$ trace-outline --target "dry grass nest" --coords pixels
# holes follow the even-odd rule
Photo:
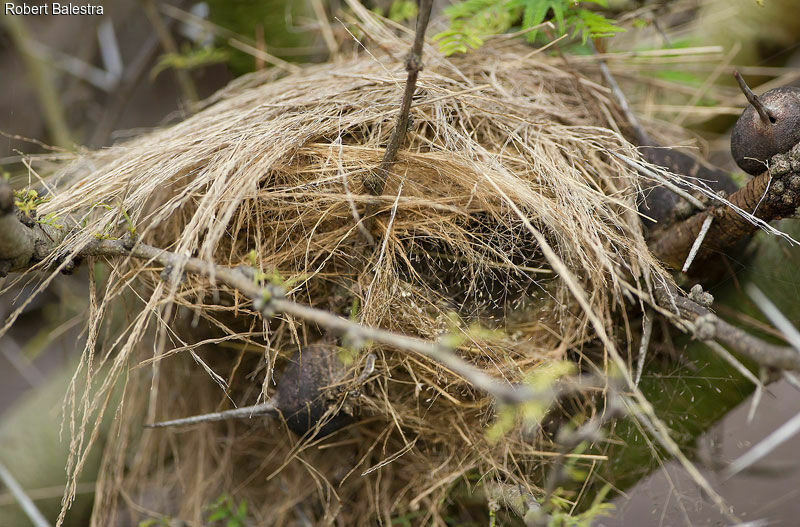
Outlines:
[[[626,314],[651,301],[652,282],[670,279],[646,248],[636,204],[640,176],[607,152],[614,151],[638,159],[637,151],[616,131],[619,114],[607,89],[561,61],[504,38],[494,39],[479,51],[447,59],[427,47],[407,138],[387,179],[384,195],[374,198],[362,190],[362,179],[378,166],[396,118],[405,78],[402,58],[409,44],[385,27],[368,18],[363,23],[371,53],[357,53],[349,60],[310,67],[276,81],[258,73],[234,81],[184,121],[104,150],[82,153],[56,171],[53,198],[39,212],[83,219],[86,227],[64,243],[72,250],[101,235],[119,235],[132,225],[145,243],[229,266],[251,264],[285,285],[288,297],[372,325],[430,339],[458,335],[457,353],[497,378],[518,381],[534,378],[542,368],[565,360],[580,361],[583,371],[604,371],[606,347],[598,342],[598,326],[624,349],[632,340],[623,321]],[[75,475],[94,440],[92,429],[100,412],[115,413],[95,502],[94,526],[163,514],[202,525],[206,506],[226,491],[248,502],[248,513],[259,526],[316,523],[367,525],[405,515],[417,523],[440,523],[452,492],[479,492],[492,482],[518,484],[536,495],[554,443],[541,427],[520,425],[491,435],[498,411],[491,398],[435,363],[405,351],[372,345],[347,351],[350,369],[344,385],[359,377],[368,351],[378,356],[375,371],[351,398],[360,409],[357,422],[325,438],[298,438],[278,419],[262,418],[203,425],[180,430],[144,431],[142,423],[251,404],[273,395],[277,373],[296,350],[323,337],[324,330],[285,316],[262,320],[247,298],[206,278],[188,275],[182,280],[163,280],[158,266],[135,260],[109,260],[107,285],[92,293],[87,349],[76,378],[90,378],[92,389],[69,393],[67,421],[73,434],[69,471]],[[376,247],[367,245],[357,220],[371,228]],[[121,389],[121,404],[108,408],[108,393]],[[376,203],[374,221],[362,218],[369,202]],[[585,295],[586,307],[575,301],[576,287]],[[589,396],[581,402],[590,414],[594,404]]]

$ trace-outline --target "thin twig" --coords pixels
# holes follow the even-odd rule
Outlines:
[[[685,262],[682,268],[682,273],[687,273],[697,254],[711,226],[714,217],[710,215],[705,219],[697,236],[692,246]]]
[[[638,387],[644,367],[645,361],[651,338],[655,318],[654,314],[650,308],[646,308],[643,315],[643,333],[638,355],[637,366],[634,378],[634,384]]]
[[[50,527],[49,523],[34,503],[17,482],[2,462],[0,462],[0,479],[15,498],[26,515],[34,525],[36,527]]]
[[[745,289],[748,295],[751,299],[777,329],[780,330],[786,339],[799,354],[800,352],[800,333],[795,327],[768,297],[755,285],[751,283],[746,285]]]
[[[800,432],[800,413],[798,413],[761,441],[744,454],[731,463],[723,475],[726,480],[751,466],[758,461],[767,455],[781,444]]]
[[[190,425],[199,423],[219,421],[236,418],[248,418],[258,416],[277,414],[277,409],[271,401],[266,402],[255,405],[218,412],[159,422],[143,425],[147,428],[158,428]]]
[[[423,68],[422,56],[425,36],[431,13],[433,0],[422,0],[420,6],[417,20],[415,38],[410,52],[406,60],[406,69],[408,74],[396,124],[391,135],[381,163],[377,170],[364,179],[365,189],[373,195],[382,195],[389,171],[396,159],[397,153],[407,133],[410,111],[419,73]]]
[[[154,29],[164,50],[171,54],[178,54],[179,50],[173,37],[158,11],[157,7],[154,0],[142,0],[143,8],[147,17]],[[196,102],[199,98],[196,88],[189,74],[186,70],[178,68],[174,68],[174,73],[183,96],[190,102]]]
[[[602,75],[612,92],[612,94],[616,100],[626,119],[633,130],[639,145],[649,145],[653,144],[651,139],[631,109],[625,96],[609,69],[604,59],[599,56],[592,39],[587,39],[588,46],[592,51],[596,58]]]

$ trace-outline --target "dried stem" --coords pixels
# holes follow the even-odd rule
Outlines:
[[[423,68],[422,56],[425,36],[432,9],[433,0],[421,0],[417,21],[415,38],[410,52],[406,60],[406,69],[408,74],[397,120],[382,160],[380,166],[364,180],[364,186],[369,193],[377,196],[382,194],[389,171],[396,160],[397,153],[406,135],[410,116],[410,111],[419,73]],[[365,216],[371,216],[371,210]]]
[[[50,136],[52,143],[63,148],[72,149],[74,145],[61,101],[48,64],[36,57],[31,48],[31,38],[22,16],[6,15],[0,18],[0,22],[4,24],[10,38],[17,48],[24,63],[30,83],[35,93]]]
[[[159,422],[143,425],[148,428],[159,428],[190,425],[199,423],[219,421],[236,418],[248,418],[257,416],[272,415],[277,413],[277,409],[271,400],[260,404],[218,412]]]

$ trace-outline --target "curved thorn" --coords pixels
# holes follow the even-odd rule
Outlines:
[[[775,116],[767,109],[756,95],[752,91],[746,83],[740,73],[735,70],[734,72],[734,76],[741,90],[744,94],[748,101],[756,110],[758,112],[761,119],[765,124],[772,124],[776,122]]]

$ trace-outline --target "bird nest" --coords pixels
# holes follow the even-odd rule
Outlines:
[[[276,81],[259,72],[233,82],[183,121],[104,150],[81,153],[57,170],[52,198],[39,213],[81,218],[84,228],[64,242],[67,249],[133,230],[142,242],[224,266],[254,266],[262,280],[281,284],[286,297],[372,326],[449,344],[461,358],[505,382],[540,382],[568,360],[576,371],[606,372],[609,345],[631,341],[623,316],[651,301],[652,283],[670,279],[647,249],[637,211],[639,176],[611,152],[639,160],[638,151],[617,132],[619,112],[608,91],[579,70],[506,38],[496,38],[476,52],[447,59],[428,49],[411,111],[411,123],[380,197],[364,192],[363,179],[377,169],[396,120],[405,80],[400,58],[409,45],[385,27],[367,19],[366,42],[379,42],[382,53],[358,53],[348,60],[309,67]],[[318,523],[369,525],[402,517],[441,523],[456,494],[486,496],[492,484],[513,485],[537,496],[554,444],[546,427],[506,412],[467,380],[429,359],[401,349],[345,339],[336,342],[347,370],[338,393],[355,409],[352,423],[325,437],[293,434],[281,418],[257,418],[163,430],[144,430],[143,423],[257,403],[273,395],[278,374],[296,350],[327,337],[324,328],[285,315],[263,318],[249,298],[213,279],[132,259],[107,260],[107,280],[91,294],[89,341],[76,378],[90,378],[90,389],[71,392],[67,407],[73,434],[69,472],[76,475],[94,442],[93,428],[102,413],[115,413],[95,498],[94,526],[165,516],[202,524],[210,504],[226,492],[247,503],[248,515],[259,525]],[[574,401],[590,413],[598,401],[588,395]],[[121,391],[120,405],[107,407],[113,391]]]

